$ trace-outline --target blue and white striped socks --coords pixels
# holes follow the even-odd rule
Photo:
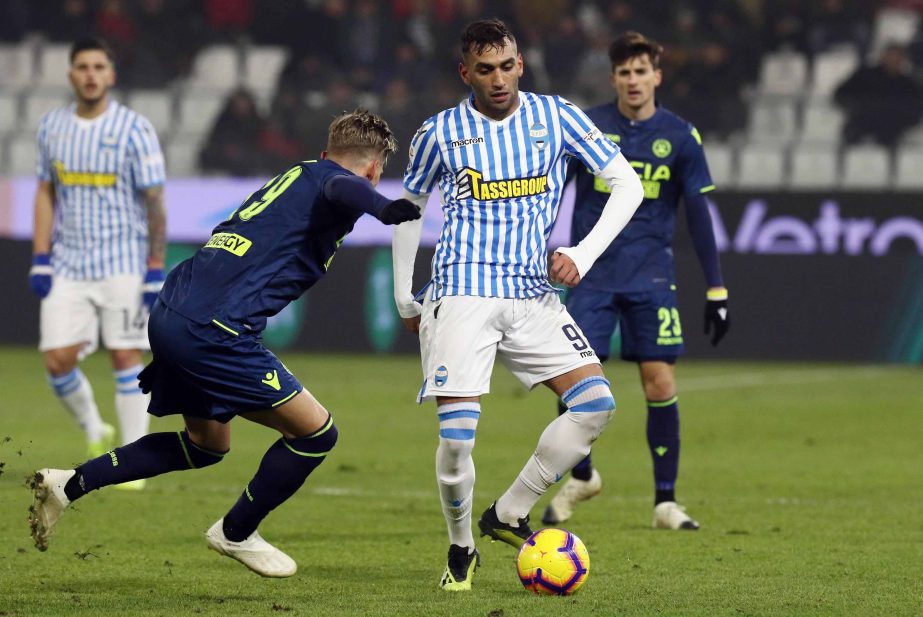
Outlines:
[[[580,381],[566,391],[561,397],[568,410],[548,425],[541,436],[536,449],[512,485],[496,502],[496,512],[500,521],[515,525],[518,519],[526,516],[541,496],[576,464],[590,453],[591,445],[599,436],[615,410],[615,402],[610,390],[610,383],[603,376],[592,376]]]
[[[79,368],[75,367],[72,371],[60,376],[48,375],[48,383],[65,408],[71,413],[85,433],[87,441],[91,443],[99,441],[103,436],[103,423],[96,405],[91,385]]]
[[[477,401],[440,405],[437,409],[440,439],[436,454],[436,471],[443,511],[447,524],[450,544],[474,548],[474,540],[471,527],[471,519],[473,490],[475,479],[475,469],[472,456],[477,425],[480,414],[480,405]]]

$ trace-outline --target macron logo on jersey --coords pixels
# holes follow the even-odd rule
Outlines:
[[[471,145],[484,143],[484,138],[479,136],[475,137],[452,141],[450,142],[450,146],[452,149]]]
[[[512,198],[537,195],[547,192],[547,176],[540,176],[525,178],[517,178],[506,180],[485,180],[480,172],[470,168],[465,167],[456,174],[457,188],[457,199],[464,199],[471,198],[480,201]]]

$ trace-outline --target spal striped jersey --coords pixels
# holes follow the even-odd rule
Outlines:
[[[561,201],[568,161],[575,156],[594,172],[603,169],[620,150],[602,134],[580,109],[561,97],[519,92],[520,105],[511,115],[497,122],[476,111],[472,96],[455,107],[442,112],[425,121],[412,140],[408,167],[404,179],[404,189],[414,194],[428,194],[439,184],[445,221],[433,260],[433,276],[429,292],[432,300],[447,295],[471,295],[487,297],[524,298],[539,296],[552,290],[547,278],[546,244]]]
[[[89,121],[76,115],[76,103],[53,110],[44,116],[38,128],[37,173],[40,179],[53,181],[56,196],[54,229],[52,241],[52,262],[56,275],[75,280],[97,280],[120,274],[144,274],[148,252],[147,212],[139,191],[165,182],[164,161],[154,129],[145,117],[114,101],[110,101],[105,113]]]

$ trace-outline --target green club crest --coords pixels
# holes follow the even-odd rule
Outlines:
[[[668,140],[664,139],[658,139],[653,142],[652,146],[652,150],[655,156],[662,158],[668,157],[672,150],[672,145]]]

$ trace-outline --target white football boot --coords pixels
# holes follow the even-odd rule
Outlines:
[[[223,529],[223,518],[215,523],[205,534],[209,548],[219,553],[230,557],[240,562],[253,571],[262,576],[280,578],[292,576],[297,572],[297,563],[286,554],[263,539],[256,530],[242,542],[234,542],[226,538]]]
[[[652,527],[656,529],[693,530],[699,530],[699,524],[685,513],[685,508],[672,501],[660,502],[655,506]]]
[[[585,501],[599,494],[602,489],[602,481],[599,472],[593,467],[591,478],[585,481],[577,479],[572,476],[567,480],[549,504],[542,516],[542,523],[548,525],[556,525],[569,519],[578,503]]]
[[[67,482],[75,473],[74,469],[65,470],[45,468],[37,471],[30,480],[30,486],[33,490],[33,503],[30,509],[29,522],[32,536],[36,547],[41,551],[47,551],[49,539],[53,535],[55,526],[62,513],[71,503],[64,491],[64,487]]]

